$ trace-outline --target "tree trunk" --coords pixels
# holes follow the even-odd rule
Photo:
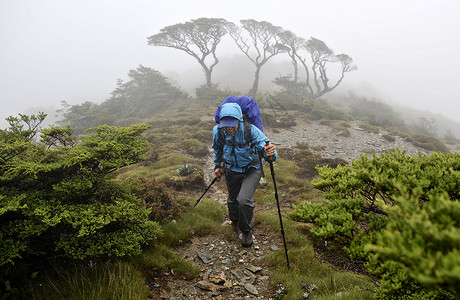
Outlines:
[[[212,69],[207,66],[204,61],[204,60],[197,59],[201,66],[202,66],[204,74],[205,74],[206,83],[206,87],[211,88],[212,86],[212,79],[211,81],[212,75]]]
[[[213,87],[212,86],[212,81],[211,79],[212,75],[212,71],[210,70],[205,70],[206,86],[209,88]]]
[[[255,77],[252,88],[249,91],[249,96],[251,97],[255,97],[257,93],[258,89],[258,85],[260,76],[260,73],[261,65],[260,65],[256,67],[255,76]]]

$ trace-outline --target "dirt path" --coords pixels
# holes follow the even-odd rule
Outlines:
[[[276,293],[276,287],[270,285],[269,270],[262,258],[267,254],[274,251],[284,251],[281,238],[270,229],[257,223],[253,230],[254,244],[249,248],[242,247],[240,242],[236,235],[231,237],[221,234],[213,234],[202,237],[195,236],[187,243],[175,249],[175,253],[199,266],[201,274],[196,278],[189,281],[174,275],[172,271],[166,272],[162,278],[152,285],[152,291],[156,298],[163,299],[273,299]],[[209,190],[206,194],[206,199],[212,199],[226,206],[226,186],[224,180],[219,180]],[[212,152],[205,162],[205,184],[211,184],[213,169]],[[231,227],[231,221],[227,218],[221,225]],[[262,209],[268,209],[256,203],[255,213]]]

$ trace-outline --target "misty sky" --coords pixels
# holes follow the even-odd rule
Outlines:
[[[0,127],[4,127],[4,118],[19,113],[37,113],[39,107],[59,109],[61,99],[75,105],[89,100],[98,103],[109,98],[118,78],[126,80],[128,72],[141,64],[167,74],[171,72],[180,73],[186,67],[201,70],[194,59],[179,51],[170,48],[147,46],[147,38],[166,26],[202,17],[223,18],[238,24],[241,19],[251,19],[270,22],[307,39],[311,36],[322,40],[337,53],[345,53],[352,57],[359,70],[345,76],[346,89],[351,89],[356,94],[440,113],[460,123],[460,17],[460,0],[392,0],[380,1],[358,0],[277,1],[263,0],[204,1],[174,0],[161,1],[133,0],[0,0]],[[29,108],[37,108],[35,112]]]

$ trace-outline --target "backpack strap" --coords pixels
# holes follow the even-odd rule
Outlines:
[[[249,119],[246,114],[243,114],[244,135],[244,137],[246,145],[250,144],[250,147],[253,147],[252,142],[252,137],[251,132],[252,128],[251,127],[251,123]]]

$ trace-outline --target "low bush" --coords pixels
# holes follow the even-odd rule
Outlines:
[[[414,141],[412,142],[415,146],[431,151],[438,151],[444,153],[445,153],[449,152],[448,148],[439,140],[431,136],[419,134],[414,134],[413,137]]]
[[[211,102],[215,104],[217,103],[217,104],[223,101],[230,95],[240,95],[240,92],[227,89],[225,90],[220,89],[218,85],[217,84],[213,84],[210,88],[205,85],[200,86],[200,87],[195,89],[196,99],[202,103]],[[220,101],[215,99],[221,99]]]
[[[287,128],[295,126],[296,124],[295,118],[294,118],[288,113],[287,112],[281,113],[271,112],[273,113],[264,113],[262,116],[262,121],[264,125],[264,126],[272,128]]]
[[[184,204],[179,202],[177,197],[173,195],[173,193],[169,191],[164,183],[157,182],[154,178],[143,178],[135,179],[133,178],[127,183],[135,195],[144,201],[150,212],[148,217],[152,220],[163,224],[179,217],[183,209]]]
[[[360,124],[359,122],[359,127],[369,132],[374,133],[379,133],[380,131],[380,127],[378,126],[372,125],[368,123],[362,122]]]
[[[397,198],[398,205],[387,208],[388,216],[388,221],[385,227],[376,235],[374,243],[369,243],[365,246],[365,250],[370,253],[367,268],[372,275],[381,278],[377,298],[422,299],[458,299],[454,295],[460,295],[460,274],[457,270],[460,266],[460,251],[458,244],[460,237],[460,202],[451,200],[446,194],[438,194],[431,197],[424,205],[420,205],[420,199],[416,196],[405,195]]]
[[[385,134],[381,136],[386,140],[390,142],[395,142],[396,140],[396,138],[388,134]]]
[[[76,144],[62,145],[66,140],[60,134],[68,132],[67,128],[44,131],[44,135],[49,134],[54,136],[46,138],[42,135],[42,144],[34,143],[32,137],[36,134],[35,130],[25,130],[36,126],[23,126],[35,122],[33,118],[21,115],[21,119],[11,118],[11,128],[0,131],[0,198],[2,205],[0,212],[0,265],[6,265],[29,255],[41,253],[49,257],[64,255],[77,259],[113,256],[122,256],[140,253],[142,245],[153,240],[160,231],[158,224],[148,219],[148,211],[143,201],[131,193],[128,189],[112,178],[115,170],[124,166],[142,161],[142,156],[148,149],[148,143],[139,137],[149,127],[145,124],[133,125],[127,128],[103,126],[95,127]]]
[[[378,156],[374,155],[370,158],[363,155],[351,165],[339,166],[335,168],[318,167],[320,178],[312,181],[313,186],[323,191],[327,199],[324,203],[305,203],[295,206],[290,216],[296,220],[313,224],[311,231],[315,236],[343,246],[354,261],[366,262],[367,269],[383,283],[377,295],[383,299],[413,297],[407,299],[416,299],[436,295],[440,299],[450,299],[458,295],[459,277],[455,270],[460,267],[458,241],[460,225],[457,206],[460,195],[458,188],[460,184],[460,154],[433,152],[430,157],[421,155],[416,157],[408,156],[403,152],[396,150]]]

